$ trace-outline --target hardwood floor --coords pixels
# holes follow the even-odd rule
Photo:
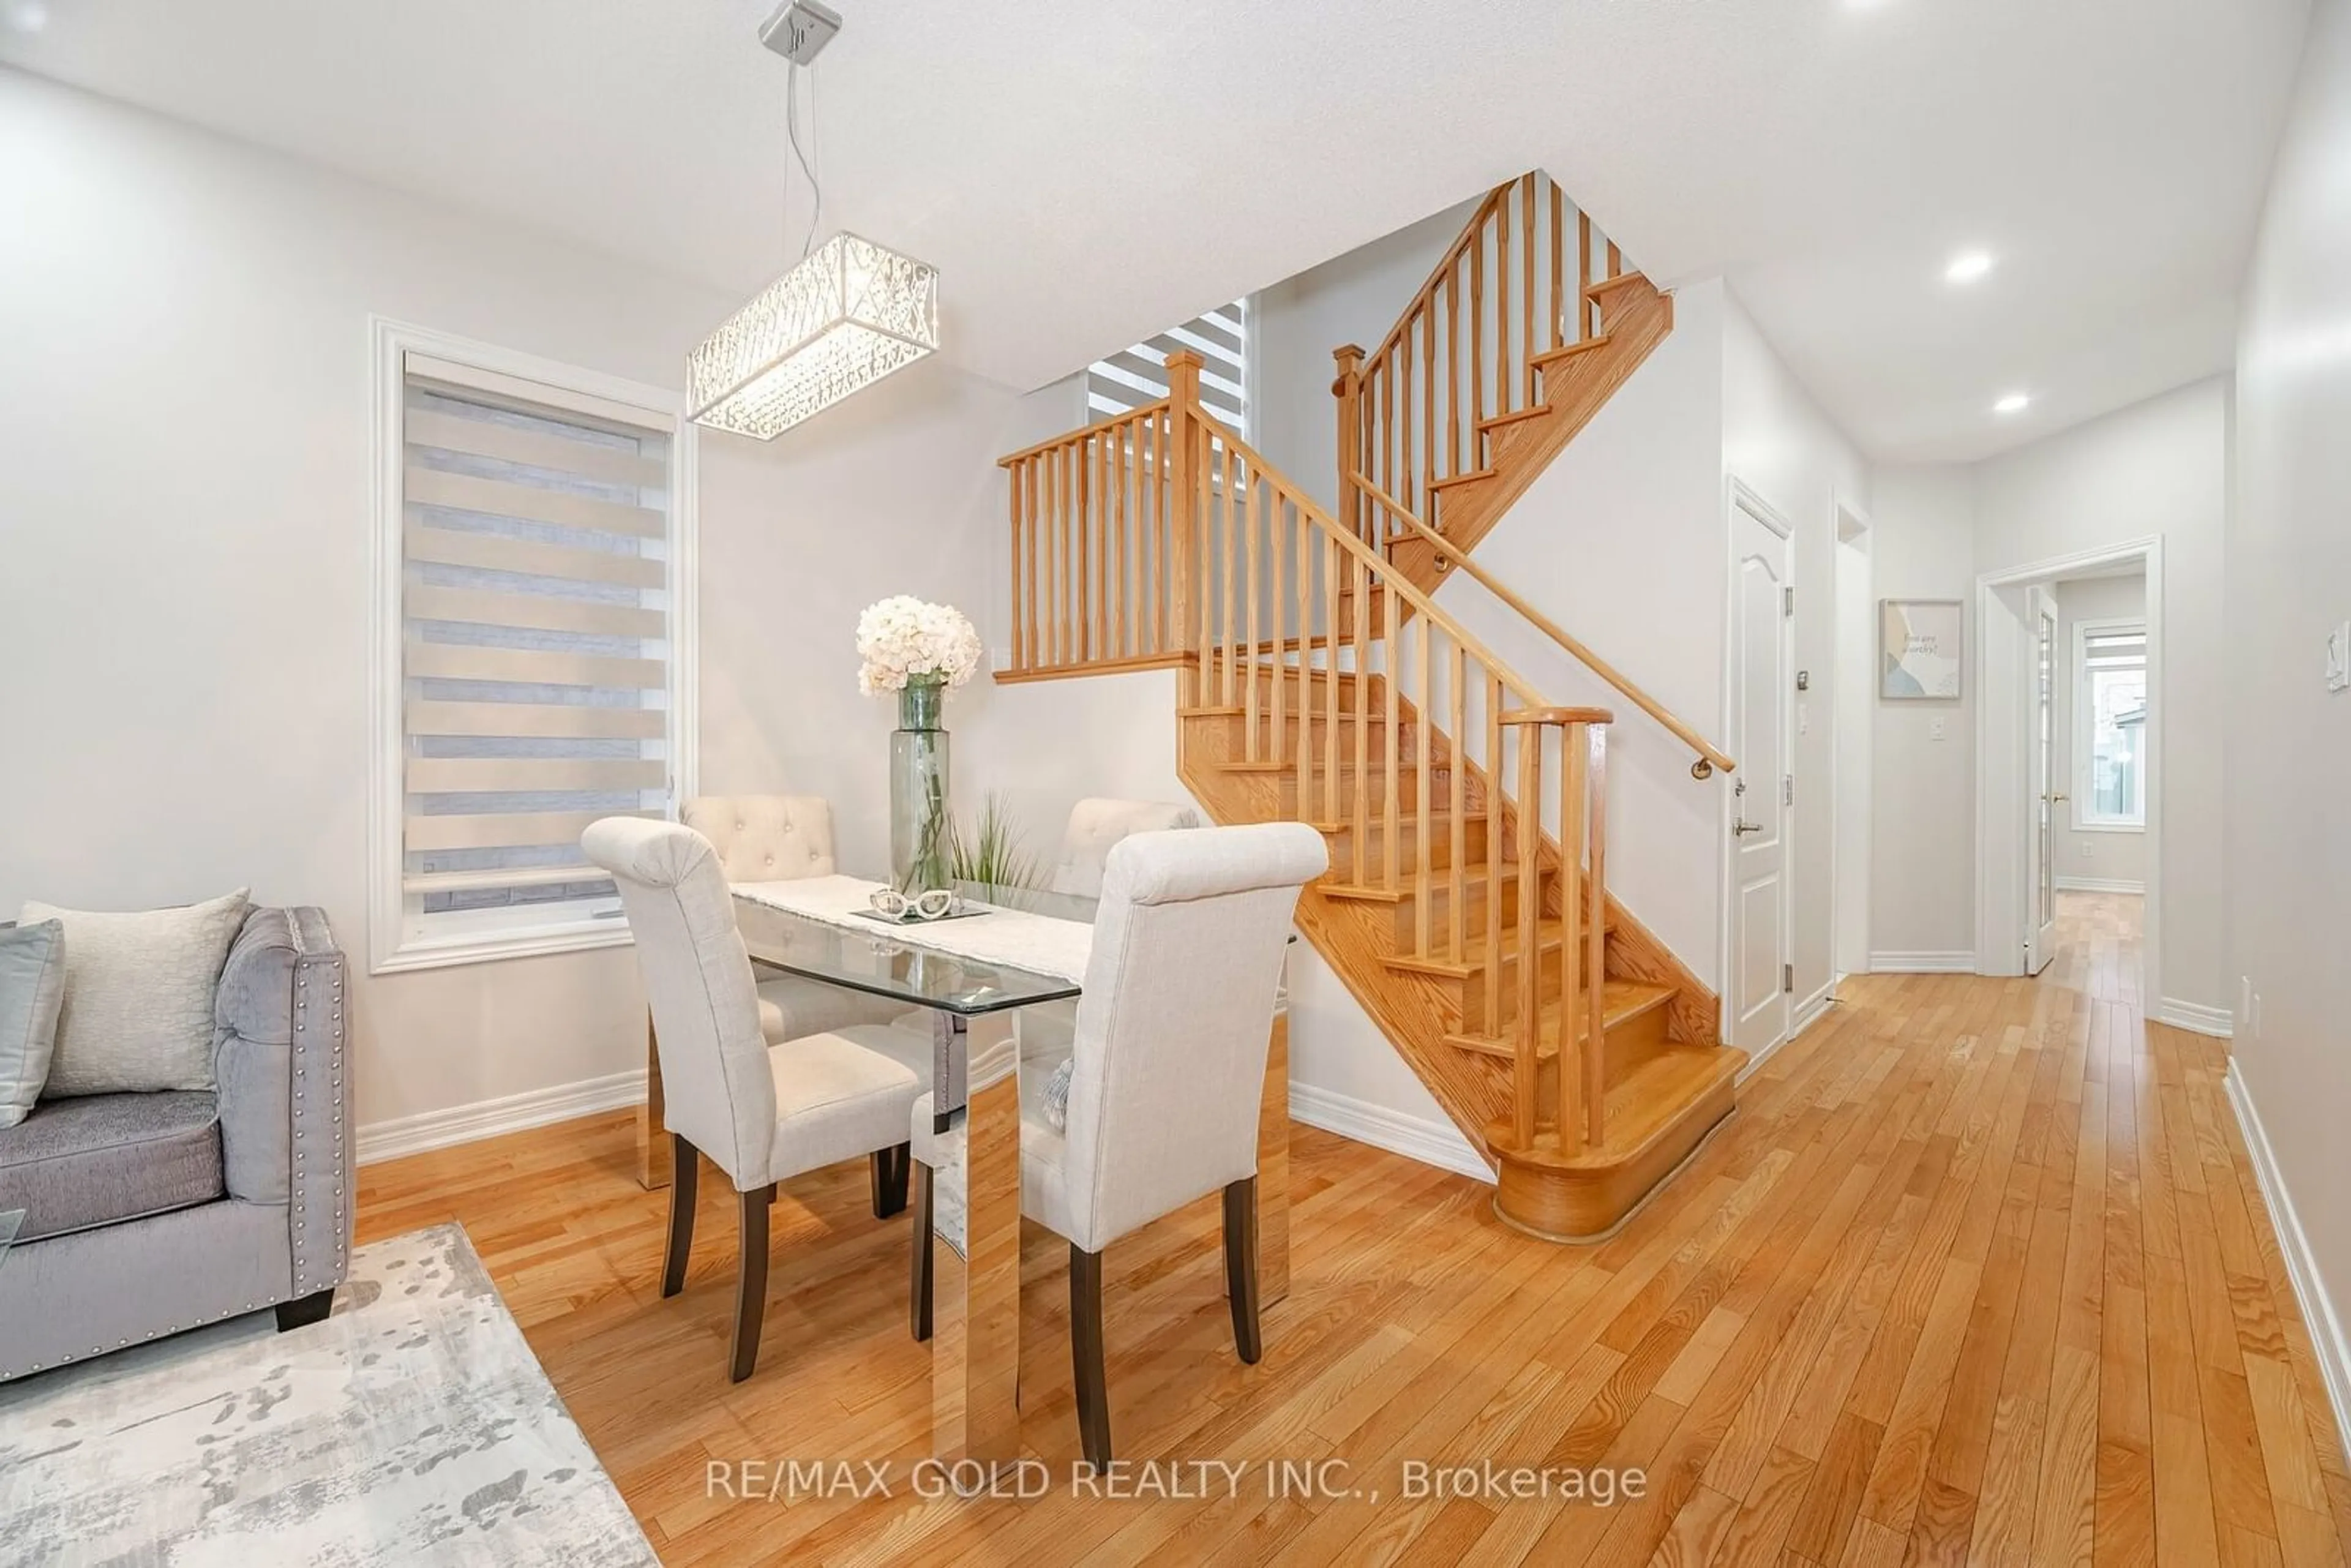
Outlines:
[[[2040,980],[1880,976],[1847,982],[1845,1001],[1761,1068],[1730,1121],[1648,1209],[1603,1246],[1566,1249],[1521,1238],[1492,1218],[1488,1187],[1304,1128],[1294,1134],[1292,1293],[1265,1314],[1263,1363],[1238,1364],[1222,1297],[1215,1197],[1109,1250],[1105,1302],[1113,1432],[1126,1460],[1343,1462],[1339,1498],[1186,1468],[1135,1472],[1208,1495],[1118,1500],[1075,1496],[1063,1248],[1031,1238],[1024,1333],[1025,1432],[1053,1483],[1042,1499],[968,1501],[914,1494],[914,1463],[928,1452],[928,1353],[905,1333],[905,1221],[871,1218],[862,1163],[787,1184],[776,1206],[766,1351],[749,1383],[726,1382],[731,1194],[705,1182],[701,1248],[683,1297],[658,1298],[664,1197],[636,1186],[631,1118],[622,1113],[367,1168],[360,1176],[360,1239],[462,1219],[557,1385],[667,1563],[1294,1563],[2342,1564],[2351,1489],[2307,1335],[2220,1083],[2226,1043],[2141,1023],[2136,898],[2066,894],[2061,957]],[[1468,1465],[1641,1467],[1646,1492],[1615,1502],[1399,1495],[1407,1459]],[[888,1460],[894,1496],[767,1495],[767,1475],[723,1472],[757,1499],[712,1494],[709,1465]]]

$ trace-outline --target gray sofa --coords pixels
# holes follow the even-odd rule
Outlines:
[[[215,997],[214,1091],[102,1095],[43,1102],[18,1125],[0,1130],[0,1215],[23,1211],[15,1244],[0,1253],[0,1382],[239,1314],[274,1307],[281,1330],[323,1319],[347,1271],[354,1200],[347,1064],[345,961],[318,908],[255,908],[231,947]]]

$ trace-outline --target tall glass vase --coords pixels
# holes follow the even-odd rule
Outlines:
[[[912,894],[948,885],[949,736],[942,726],[944,679],[910,681],[899,693],[899,726],[891,737],[890,787],[892,868],[893,880],[901,891]]]

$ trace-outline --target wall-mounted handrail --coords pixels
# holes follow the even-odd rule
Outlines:
[[[1735,762],[1614,667],[1479,565],[1469,552],[1460,549],[1362,474],[1348,474],[1347,481],[1420,538],[1430,545],[1698,754],[1691,773],[1703,780],[1717,768],[1727,773],[1735,770]]]

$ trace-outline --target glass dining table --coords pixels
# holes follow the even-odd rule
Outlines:
[[[931,1088],[941,1169],[935,1173],[932,1330],[934,1455],[946,1463],[1015,1461],[1021,1452],[1018,1402],[1021,1082],[1023,1074],[1049,1073],[1068,1052],[1072,1007],[1082,988],[1066,977],[980,959],[936,945],[959,922],[845,924],[778,907],[737,892],[735,902],[738,928],[754,967],[862,992],[925,1014],[932,1041]],[[1289,1143],[1287,985],[1272,1019],[1259,1130],[1259,1289],[1267,1304],[1285,1299],[1289,1283]],[[1032,890],[960,884],[964,904],[1091,926],[1100,907],[1095,899]],[[647,1187],[666,1186],[671,1167],[657,1053],[648,1016],[646,1099],[638,1115],[639,1177]]]

